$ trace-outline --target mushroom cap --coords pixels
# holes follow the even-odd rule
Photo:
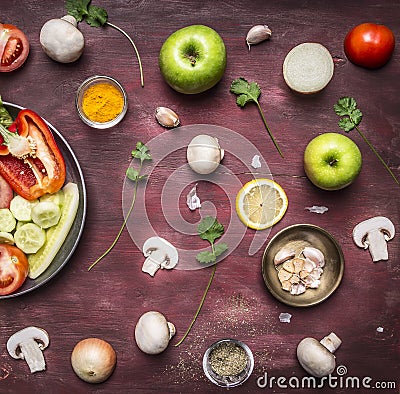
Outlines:
[[[169,242],[163,238],[155,236],[145,241],[143,245],[143,253],[145,257],[148,257],[153,251],[158,250],[162,250],[167,255],[169,259],[169,264],[163,267],[168,269],[173,268],[177,265],[178,261],[178,252],[176,248]]]
[[[63,63],[70,63],[75,61],[82,55],[84,48],[84,36],[71,22],[65,19],[51,19],[42,26],[40,33],[40,43],[45,53],[53,60]]]
[[[377,216],[372,218],[365,220],[356,225],[353,230],[353,239],[356,245],[362,248],[368,248],[368,244],[365,243],[366,236],[369,232],[378,230],[383,233],[387,241],[393,238],[395,234],[395,228],[391,220],[386,217],[382,216]]]
[[[34,340],[39,342],[39,349],[44,350],[49,344],[49,336],[47,332],[43,329],[34,326],[30,326],[23,329],[15,333],[8,339],[7,344],[7,349],[10,356],[16,359],[23,358],[23,354],[17,351],[21,343],[26,342],[30,340]]]
[[[158,354],[164,351],[167,347],[171,338],[175,333],[175,326],[166,320],[165,316],[159,312],[155,311],[150,311],[143,314],[138,321],[135,328],[135,339],[138,346],[144,353],[151,354]]]
[[[305,338],[297,345],[297,357],[301,365],[307,372],[313,376],[318,377],[328,376],[330,374],[334,371],[336,363],[335,360],[335,356],[331,353],[319,342],[313,338]]]

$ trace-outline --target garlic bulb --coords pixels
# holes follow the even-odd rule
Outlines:
[[[138,346],[144,353],[154,355],[163,352],[167,347],[171,338],[175,335],[176,330],[174,325],[166,320],[165,316],[159,312],[155,311],[150,311],[143,314],[138,321],[135,328],[135,339]]]
[[[217,139],[208,135],[198,135],[192,139],[187,149],[187,160],[189,164],[193,171],[200,174],[209,174],[216,170],[224,156],[224,150],[220,146]]]

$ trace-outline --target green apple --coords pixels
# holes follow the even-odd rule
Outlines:
[[[159,56],[159,65],[161,73],[168,84],[174,89],[179,92],[187,94],[195,94],[208,90],[219,82],[225,72],[226,64],[226,51],[224,43],[220,35],[210,27],[202,25],[191,25],[178,30],[171,34],[166,40],[162,46]]]
[[[358,147],[350,138],[338,133],[324,133],[311,140],[307,146],[304,153],[304,169],[307,176],[313,184],[322,189],[327,190],[339,190],[351,184],[360,173],[362,165],[362,158],[361,153]]]

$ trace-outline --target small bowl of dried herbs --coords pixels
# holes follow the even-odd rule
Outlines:
[[[211,382],[219,386],[228,388],[240,385],[246,381],[252,373],[254,366],[254,360],[253,355],[249,347],[244,343],[235,339],[231,339],[222,339],[212,344],[206,351],[203,357],[203,369],[205,374]]]

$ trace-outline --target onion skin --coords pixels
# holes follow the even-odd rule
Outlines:
[[[101,339],[95,338],[87,338],[77,343],[74,348],[71,355],[71,364],[74,371],[79,378],[89,383],[99,383],[103,382],[109,378],[114,370],[116,363],[116,354],[112,346],[107,342]]]

